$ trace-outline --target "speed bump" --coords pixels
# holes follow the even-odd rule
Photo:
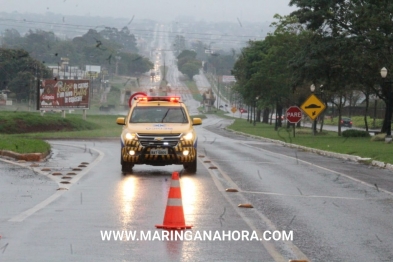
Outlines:
[[[239,204],[238,207],[247,208],[252,208],[254,207],[250,204]]]

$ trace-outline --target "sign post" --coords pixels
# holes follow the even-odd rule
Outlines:
[[[295,128],[297,123],[301,120],[302,116],[302,112],[299,107],[295,106],[292,106],[288,108],[286,112],[286,118],[288,122],[293,124],[293,135],[295,138]]]
[[[238,110],[237,109],[236,107],[232,107],[231,110],[231,111],[233,114],[234,117],[234,113]]]
[[[324,111],[326,107],[324,103],[316,96],[313,93],[301,106],[301,108],[305,114],[307,114],[312,121],[316,120],[317,117]],[[314,129],[313,131],[314,135],[315,135]]]

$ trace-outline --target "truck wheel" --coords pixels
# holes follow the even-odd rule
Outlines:
[[[191,162],[183,165],[183,166],[187,173],[195,174],[197,170],[197,157],[195,157],[194,161]]]
[[[131,172],[134,165],[135,164],[125,163],[124,163],[120,166],[122,166],[122,173],[124,174],[128,172]]]
[[[134,164],[129,163],[125,162],[124,161],[122,155],[121,157],[121,164],[122,168],[121,170],[123,174],[128,173],[126,172],[131,172],[134,165]]]

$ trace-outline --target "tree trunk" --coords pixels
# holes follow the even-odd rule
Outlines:
[[[247,121],[251,120],[250,119],[250,110],[248,104],[247,106]]]
[[[321,115],[321,119],[322,119],[320,123],[320,130],[319,132],[321,133],[323,129],[325,116],[325,112],[329,111],[328,110],[328,106],[326,101],[324,99],[323,103],[324,103],[326,107],[324,111]]]
[[[257,122],[261,122],[261,116],[262,112],[261,109],[258,108],[257,111],[257,120],[256,118]]]
[[[279,130],[278,129],[278,107],[279,109],[278,100],[276,103],[275,118],[275,131]]]
[[[385,115],[382,128],[381,131],[381,133],[387,133],[388,129],[388,125],[391,125],[392,114],[392,110],[389,110],[389,103],[387,101],[389,100],[384,100],[385,104],[386,104],[385,111]]]
[[[366,97],[366,105],[364,115],[364,121],[366,130],[368,133],[368,125],[367,118],[369,106],[369,92],[367,91],[365,95]]]
[[[249,110],[248,110],[250,113],[250,117],[249,122],[252,123],[253,121],[253,108],[251,104],[249,107]]]
[[[341,127],[342,113],[341,111],[342,107],[342,96],[340,96],[340,98],[339,103],[337,108],[338,114],[338,136],[341,136]]]
[[[272,121],[274,113],[274,112],[273,108],[270,115],[270,122],[269,120],[270,124],[271,125],[272,125]]]
[[[323,112],[321,115],[320,128],[319,132],[321,133],[323,129],[325,115]]]
[[[265,123],[269,123],[269,117],[270,111],[268,107],[266,107],[263,111],[263,115],[262,122]]]
[[[278,117],[279,118],[275,120],[278,122],[278,126],[281,127],[282,127],[282,123],[281,119],[282,115],[282,109],[283,109],[282,105],[278,104],[277,105]]]

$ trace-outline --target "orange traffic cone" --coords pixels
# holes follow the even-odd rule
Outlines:
[[[181,193],[179,177],[179,172],[172,172],[172,178],[171,185],[168,196],[168,200],[166,209],[164,217],[163,225],[154,225],[158,228],[169,229],[190,229],[193,225],[185,225],[184,213],[183,211]]]

